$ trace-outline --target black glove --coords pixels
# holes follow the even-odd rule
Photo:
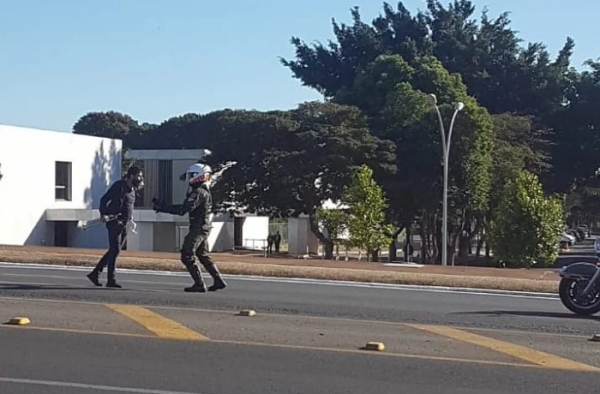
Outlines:
[[[153,205],[153,209],[156,213],[163,212],[163,208],[164,204],[156,198],[153,198],[152,201]]]

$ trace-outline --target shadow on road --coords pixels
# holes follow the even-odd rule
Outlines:
[[[510,311],[496,310],[494,311],[484,311],[462,312],[456,312],[450,314],[461,315],[477,315],[500,316],[512,316],[535,317],[555,318],[566,319],[593,320],[600,321],[600,317],[594,316],[582,316],[571,313],[546,312],[526,311]]]
[[[0,283],[0,290],[101,290],[106,289],[101,287],[79,286],[72,286],[50,285],[41,285],[19,284],[4,284]]]

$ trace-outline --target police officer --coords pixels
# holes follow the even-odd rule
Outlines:
[[[196,257],[213,279],[213,285],[209,287],[207,291],[216,291],[227,287],[209,253],[208,242],[208,236],[210,232],[210,216],[212,205],[212,198],[209,187],[212,171],[209,165],[202,161],[193,164],[187,169],[186,178],[190,188],[182,205],[166,205],[155,199],[153,209],[157,212],[163,212],[182,216],[189,212],[189,231],[184,240],[181,251],[181,260],[194,281],[193,286],[183,289],[187,292],[206,292],[206,287]]]
[[[122,286],[116,282],[115,276],[116,260],[127,238],[127,226],[132,219],[133,210],[137,191],[143,188],[144,183],[143,172],[138,166],[132,166],[128,170],[124,178],[114,183],[101,198],[99,210],[101,217],[101,221],[106,224],[108,232],[109,248],[93,270],[87,276],[92,283],[97,286],[101,286],[99,279],[99,274],[103,271],[104,267],[108,267],[107,280],[106,287],[121,288]]]

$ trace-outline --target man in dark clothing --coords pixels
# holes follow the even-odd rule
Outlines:
[[[206,287],[196,257],[213,279],[213,285],[209,287],[207,291],[216,291],[227,287],[209,253],[208,238],[211,229],[210,220],[210,215],[212,207],[212,198],[209,188],[209,184],[212,172],[210,166],[204,163],[194,163],[187,169],[186,176],[190,188],[183,203],[178,205],[166,205],[154,198],[154,211],[184,216],[187,212],[189,216],[189,231],[184,240],[181,251],[181,260],[188,271],[194,282],[192,286],[183,290],[187,292],[206,292]]]
[[[116,260],[127,238],[127,226],[132,219],[133,210],[136,196],[136,191],[143,187],[143,171],[139,168],[134,166],[129,168],[126,176],[122,179],[114,183],[102,197],[100,201],[100,205],[99,209],[101,217],[101,221],[106,224],[108,234],[109,248],[93,270],[87,276],[90,281],[97,286],[101,286],[99,279],[99,275],[103,271],[104,267],[108,267],[107,280],[106,287],[121,288],[122,286],[116,282],[115,276]]]
[[[275,251],[276,253],[280,253],[280,250],[281,236],[279,231],[276,231],[278,232],[274,235]]]

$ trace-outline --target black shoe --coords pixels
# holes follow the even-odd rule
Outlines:
[[[213,285],[209,287],[208,291],[213,292],[218,290],[225,289],[227,286],[226,282],[225,282],[220,278],[216,278],[214,281]]]
[[[122,286],[115,281],[109,281],[108,283],[107,281],[106,287],[113,288],[122,288]]]
[[[206,292],[206,288],[204,284],[195,284],[190,287],[184,288],[184,291],[187,292],[195,292],[202,293]]]
[[[102,286],[98,279],[98,275],[96,273],[92,272],[86,275],[89,280],[96,286]]]

